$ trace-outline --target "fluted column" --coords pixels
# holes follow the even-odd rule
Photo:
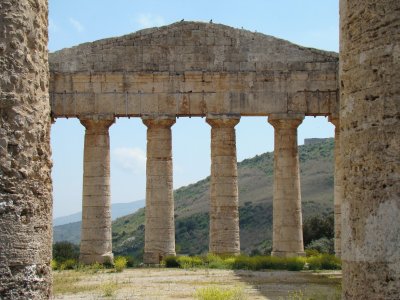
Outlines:
[[[175,236],[174,213],[173,182],[172,141],[171,127],[175,122],[175,118],[167,117],[159,117],[155,118],[143,117],[143,122],[147,127],[147,157],[146,174],[147,178],[146,185],[145,233],[144,262],[150,264],[158,264],[162,258],[168,255],[175,255]]]
[[[48,41],[48,0],[1,0],[0,5],[0,299],[8,300],[15,299],[52,299],[52,278],[50,265],[52,248],[52,212],[53,203],[52,194],[50,132],[49,70],[47,45]]]
[[[341,256],[341,207],[343,196],[342,173],[342,160],[340,150],[340,130],[339,117],[331,117],[330,115],[329,120],[335,127],[335,144],[334,153],[335,157],[334,162],[335,162],[334,173],[334,231],[335,235],[334,240],[334,247],[336,256],[339,257]]]
[[[340,96],[340,139],[343,175],[343,196],[341,208],[342,217],[341,254],[343,278],[342,283],[342,299],[363,299],[367,300],[384,299],[400,299],[400,75],[400,1],[387,0],[361,1],[340,0],[340,45],[339,68]]]
[[[210,231],[209,252],[217,254],[240,254],[239,222],[238,201],[238,186],[236,145],[235,126],[239,123],[240,117],[223,116],[213,117],[209,116],[206,120],[211,127],[211,183],[210,212]]]
[[[285,114],[275,114],[268,117],[268,122],[275,128],[274,138],[275,142],[274,147],[274,174],[273,217],[273,244],[272,255],[288,257],[300,255],[304,255],[302,224],[301,199],[300,186],[299,163],[297,139],[297,129],[305,116],[298,114],[289,115]]]
[[[81,242],[80,249],[80,262],[87,264],[97,262],[101,263],[108,262],[112,262],[113,258],[112,249],[111,213],[110,200],[110,158],[109,127],[115,122],[113,117],[95,117],[91,118],[81,118],[80,121],[86,129],[85,134],[83,171],[83,191],[82,214]]]

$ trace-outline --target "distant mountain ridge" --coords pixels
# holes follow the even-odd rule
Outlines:
[[[111,205],[111,208],[112,220],[114,220],[125,215],[130,214],[135,212],[139,209],[145,206],[145,200],[136,200],[138,201],[134,201],[126,203],[116,203]],[[80,222],[82,218],[82,211],[69,215],[55,218],[53,221],[53,226],[58,226],[67,224],[71,223]]]

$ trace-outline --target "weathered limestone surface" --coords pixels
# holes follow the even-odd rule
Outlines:
[[[82,118],[79,120],[86,129],[85,134],[83,172],[82,222],[81,233],[80,256],[80,262],[87,264],[96,263],[112,262],[113,258],[112,249],[111,206],[110,181],[110,151],[109,128],[114,122],[114,118],[109,116],[96,116],[98,117]]]
[[[234,114],[260,116],[265,116],[270,113],[302,113],[308,115],[327,115],[338,111],[337,78],[338,58],[336,53],[302,47],[283,40],[257,33],[232,28],[224,25],[195,22],[179,22],[168,26],[148,29],[124,36],[84,44],[50,54],[51,83],[50,83],[52,111],[54,117],[72,117],[90,114],[113,114],[117,116],[163,115],[184,116],[205,116],[209,114]]]
[[[340,149],[340,122],[338,116],[330,116],[329,120],[335,127],[335,143],[334,156],[335,160],[334,177],[334,248],[336,256],[339,257],[341,256],[341,207],[343,196],[343,186],[342,184],[343,176],[342,159]]]
[[[172,140],[171,127],[175,122],[175,118],[167,116],[152,118],[144,115],[142,119],[147,128],[147,141],[146,188],[145,235],[144,262],[151,264],[158,264],[162,258],[168,255],[175,255],[175,235],[174,212],[173,183],[172,146]]]
[[[50,131],[50,109],[48,93],[47,32],[47,1],[43,0],[32,1],[22,0],[1,0],[0,5],[0,299],[45,299],[51,297],[51,270],[50,266],[52,238],[52,186],[50,174],[51,170]]]
[[[274,128],[274,168],[273,223],[273,238],[272,255],[288,257],[293,256],[304,255],[304,251],[302,227],[301,195],[300,188],[300,179],[297,137],[297,128],[301,123],[305,115],[297,114],[287,115],[277,114],[268,116],[268,121]]]
[[[400,299],[400,140],[400,1],[390,0],[362,1],[340,0],[340,24],[341,28],[340,51],[340,82],[341,86],[340,135],[341,152],[343,156],[343,178],[344,196],[342,206],[343,299]]]
[[[239,224],[237,163],[235,126],[239,123],[240,117],[236,116],[220,116],[214,117],[209,115],[206,120],[211,127],[211,179],[210,188],[211,192],[210,203],[210,217],[209,252],[217,254],[240,254],[240,249]]]

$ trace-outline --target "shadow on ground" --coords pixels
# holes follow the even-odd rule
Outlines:
[[[251,293],[255,293],[261,297],[258,299],[284,300],[289,299],[299,299],[332,300],[341,299],[341,271],[335,271],[321,272],[317,273],[309,271],[298,272],[294,271],[256,271],[236,270],[234,272],[239,281],[244,283],[245,289],[251,288],[255,291],[247,291]]]

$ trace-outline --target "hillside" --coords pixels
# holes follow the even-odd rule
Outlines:
[[[249,253],[255,250],[263,252],[271,246],[272,232],[273,163],[273,152],[269,152],[238,163],[240,215],[240,231],[242,251]],[[318,214],[322,214],[333,210],[333,155],[334,141],[330,139],[319,139],[306,141],[305,145],[299,146],[302,198],[303,218]],[[206,252],[208,248],[208,230],[209,176],[201,181],[179,189],[175,190],[176,241],[178,253],[192,254]],[[135,213],[116,219],[113,223],[113,246],[115,254],[129,254],[140,257],[143,250],[144,232],[144,217],[145,209],[141,208]],[[80,228],[80,222],[55,227],[54,231],[58,241],[62,237],[75,243],[79,242]]]
[[[67,216],[56,218],[53,221],[53,242],[68,241],[76,244],[80,244],[81,224],[82,212],[78,212]],[[111,205],[112,221],[122,216],[135,213],[139,209],[145,207],[145,200],[139,200],[135,201],[126,203],[115,203]]]
[[[240,222],[241,250],[248,253],[255,250],[262,251],[271,246],[272,231],[273,161],[273,153],[269,152],[238,163],[239,184]],[[303,218],[318,214],[322,214],[333,210],[333,153],[334,143],[333,139],[324,139],[315,141],[299,147],[301,179]],[[179,189],[175,191],[176,241],[179,253],[192,254],[206,252],[208,248],[208,215],[209,193],[209,177],[198,182]],[[113,242],[115,254],[129,254],[140,256],[143,248],[144,230],[144,208],[134,214],[122,217],[113,222]]]
[[[145,206],[145,200],[136,200],[138,201],[134,201],[126,203],[114,203],[113,202],[111,211],[112,217],[111,215],[113,221],[119,217],[136,212],[139,208],[141,208]],[[54,218],[53,222],[53,226],[58,226],[71,223],[80,222],[82,218],[82,213],[81,211],[76,213],[65,216]],[[57,240],[58,236],[54,238]]]

